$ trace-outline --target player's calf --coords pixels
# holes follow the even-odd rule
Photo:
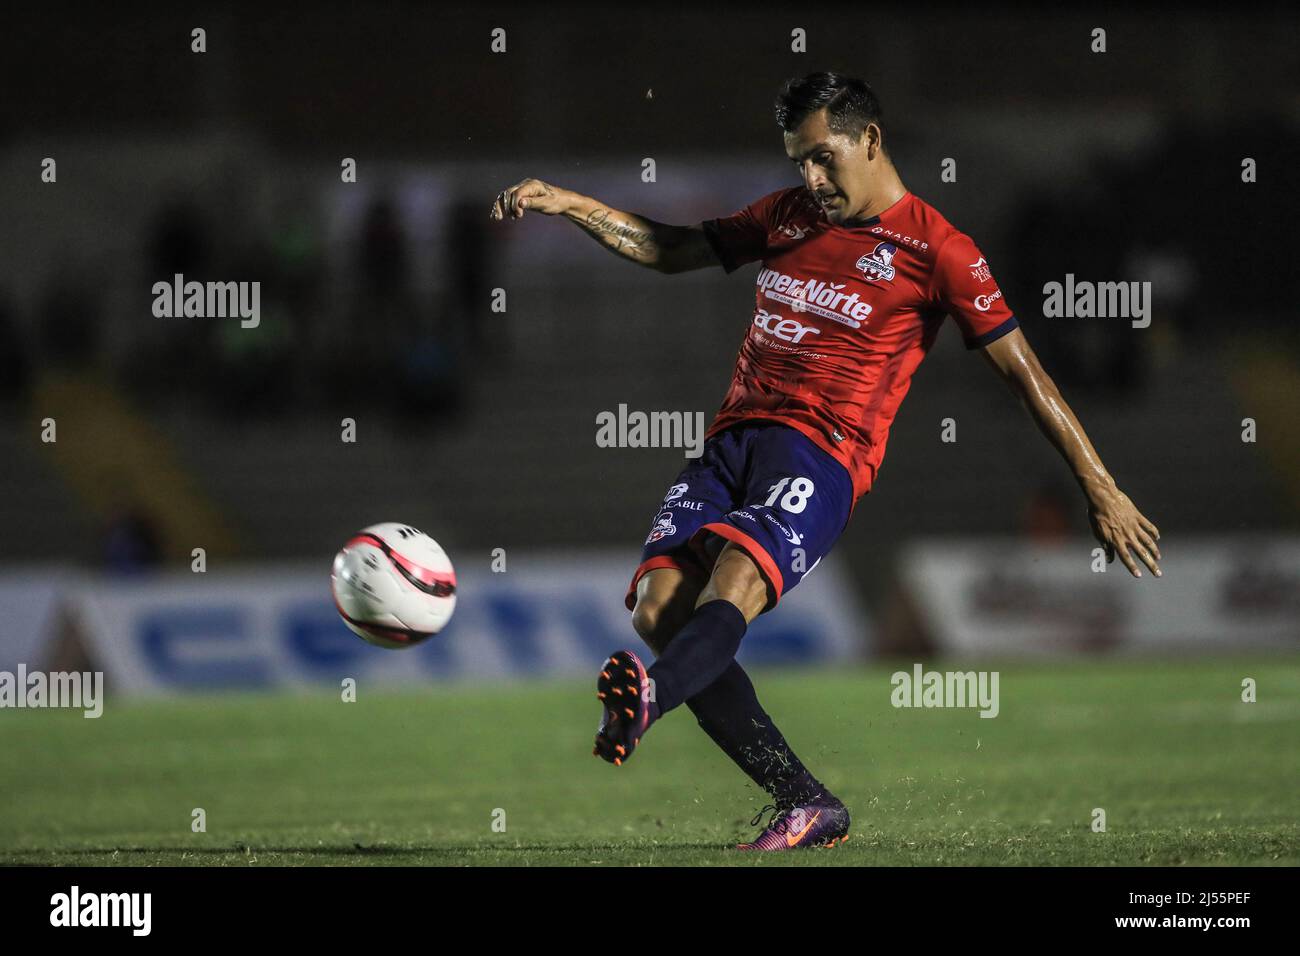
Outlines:
[[[638,583],[636,601],[632,616],[633,628],[658,657],[686,623],[693,612],[701,585],[676,568],[657,568],[646,573]]]
[[[728,542],[722,550],[714,566],[709,580],[700,594],[696,604],[701,605],[718,600],[725,600],[735,606],[743,615],[746,623],[752,622],[771,602],[772,590],[753,557],[733,542]]]

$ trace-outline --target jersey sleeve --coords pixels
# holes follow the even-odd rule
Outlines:
[[[701,224],[704,234],[728,275],[744,264],[761,259],[766,252],[768,239],[776,203],[789,190],[779,190],[756,200],[731,216],[706,220]]]
[[[933,292],[938,306],[952,316],[960,329],[968,349],[984,347],[1018,327],[1018,323],[990,271],[986,260],[970,237],[956,232],[940,247],[933,276]]]

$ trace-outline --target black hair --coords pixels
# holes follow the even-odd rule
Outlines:
[[[816,72],[797,79],[791,78],[784,83],[774,102],[775,119],[784,132],[793,132],[811,115],[826,107],[828,127],[834,132],[858,139],[869,124],[874,123],[883,131],[881,106],[876,95],[869,85],[861,79],[834,72]]]

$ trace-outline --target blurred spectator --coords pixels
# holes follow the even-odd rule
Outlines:
[[[488,220],[483,213],[481,200],[460,199],[452,206],[448,221],[448,277],[442,314],[459,328],[461,339],[470,355],[477,356],[489,351],[498,355],[503,353],[508,340],[498,329],[507,316],[490,312],[490,259],[492,250],[500,247],[500,243],[489,243]]]
[[[296,362],[295,339],[288,294],[281,281],[280,263],[270,247],[252,239],[226,270],[236,281],[259,282],[259,321],[255,327],[244,328],[239,318],[204,319],[208,334],[208,347],[213,356],[214,379],[209,393],[213,407],[228,417],[241,420],[259,419],[278,415],[287,410],[293,400]]]
[[[397,410],[402,405],[396,383],[402,376],[401,359],[412,350],[418,318],[412,294],[409,243],[394,202],[386,197],[373,200],[364,214],[356,245],[355,296],[350,308],[344,348],[326,357],[324,371],[330,401],[355,409],[381,405]]]
[[[15,402],[23,397],[29,384],[31,372],[29,350],[23,334],[18,325],[16,313],[8,296],[0,292],[0,402]]]
[[[108,522],[103,536],[102,553],[102,562],[105,569],[113,573],[128,574],[156,568],[162,563],[162,550],[158,534],[148,517],[136,509],[129,509],[116,513]]]
[[[404,304],[409,295],[410,264],[406,236],[393,202],[385,197],[374,201],[366,212],[359,241],[359,254],[358,261],[361,293],[371,307],[386,308],[394,304]]]
[[[156,277],[155,281],[169,281],[177,273],[185,274],[187,278],[202,279],[210,264],[212,251],[209,225],[198,206],[187,199],[175,198],[161,207],[151,228],[148,253],[150,270]]]
[[[89,269],[65,262],[53,274],[47,285],[38,309],[38,325],[42,358],[49,365],[66,369],[86,369],[94,365],[98,357],[102,325],[102,308],[98,291],[103,286]]]
[[[448,336],[436,334],[430,324],[420,323],[424,328],[414,333],[408,346],[400,352],[394,392],[396,414],[408,423],[417,420],[430,425],[447,424],[463,411],[463,384],[458,344]]]
[[[217,277],[210,275],[214,245],[210,225],[198,206],[186,196],[167,199],[156,212],[145,240],[138,283],[139,295],[130,299],[136,304],[132,313],[147,317],[149,324],[141,327],[138,339],[127,354],[122,369],[122,381],[139,397],[163,401],[169,404],[195,402],[216,386],[215,360],[209,342],[210,331],[204,322],[182,317],[154,318],[152,312],[154,282],[172,283],[179,272],[188,281],[205,281]]]

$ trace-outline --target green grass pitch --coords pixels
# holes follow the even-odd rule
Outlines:
[[[841,847],[776,854],[736,853],[763,796],[714,747],[684,707],[657,725],[625,767],[615,768],[590,755],[599,709],[589,680],[381,692],[360,683],[357,703],[344,703],[337,692],[226,695],[153,701],[110,699],[98,721],[67,711],[0,710],[0,863],[75,865],[788,865],[1300,864],[1300,658],[1258,657],[1183,661],[1120,660],[1002,666],[999,717],[982,720],[975,711],[894,709],[889,702],[891,666],[754,673],[761,699],[807,764],[846,801],[854,817],[853,837]],[[1241,703],[1241,680],[1257,680],[1259,702]],[[191,832],[193,809],[206,811],[206,833]],[[1092,832],[1092,812],[1105,809],[1107,832]],[[497,809],[504,810],[505,833],[492,829]]]

